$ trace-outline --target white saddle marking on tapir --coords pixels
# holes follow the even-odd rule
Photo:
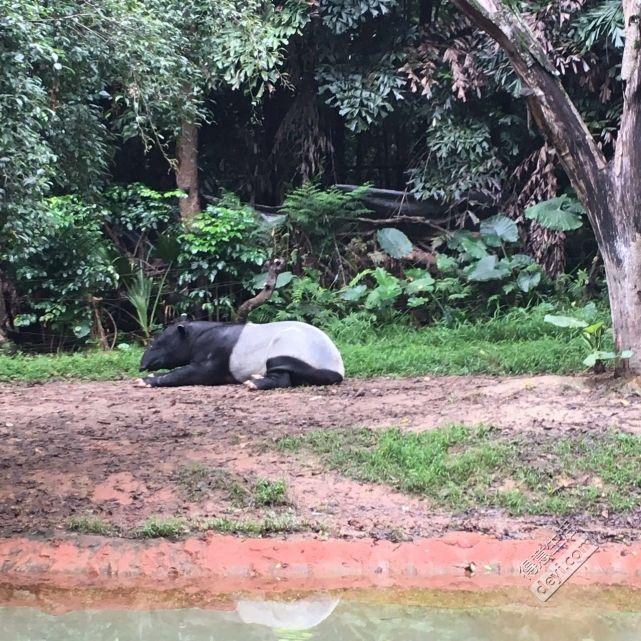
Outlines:
[[[243,329],[230,355],[229,368],[231,374],[237,381],[242,382],[250,378],[254,374],[264,374],[266,370],[266,361],[277,356],[290,356],[298,359],[317,369],[327,369],[344,376],[344,366],[340,353],[328,336],[316,327],[298,321],[283,321],[274,323],[258,324],[248,323]]]

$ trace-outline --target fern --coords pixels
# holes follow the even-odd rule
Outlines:
[[[360,201],[369,186],[361,186],[350,192],[344,192],[334,187],[324,190],[310,182],[292,191],[286,198],[282,207],[282,212],[288,215],[290,224],[301,227],[308,234],[319,234],[326,235],[329,231],[328,225],[338,223],[371,213]]]
[[[584,51],[588,51],[599,42],[609,42],[615,47],[621,49],[624,45],[624,18],[621,0],[603,0],[585,12],[576,20],[576,38],[581,44]]]

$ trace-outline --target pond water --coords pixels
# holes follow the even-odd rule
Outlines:
[[[84,610],[55,615],[31,607],[0,607],[0,641],[312,641],[472,641],[630,641],[638,639],[641,629],[641,610],[612,609],[599,611],[586,603],[584,607],[573,605],[549,607],[519,604],[475,607],[448,607],[371,602],[328,595],[318,595],[288,602],[240,598],[226,605],[224,609],[168,609],[145,611],[119,610]]]

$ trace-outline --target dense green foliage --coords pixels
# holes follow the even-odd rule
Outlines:
[[[388,0],[252,0],[241,5],[230,0],[61,1],[0,0],[0,262],[1,330],[24,347],[50,348],[98,344],[108,347],[150,338],[155,329],[184,311],[197,318],[230,319],[239,303],[261,287],[261,265],[270,256],[283,256],[288,264],[271,302],[253,313],[253,320],[297,318],[329,327],[381,326],[393,322],[406,327],[439,323],[449,327],[546,300],[561,310],[603,293],[597,277],[587,272],[594,254],[594,242],[553,153],[529,127],[519,85],[504,55],[447,3]],[[617,75],[623,42],[621,4],[611,0],[526,0],[517,5],[547,50],[569,91],[609,155],[618,121],[622,87]],[[385,222],[363,203],[366,188],[349,191],[329,187],[333,183],[365,183],[404,190],[433,204],[438,220]],[[202,211],[189,221],[180,219],[175,179],[177,138],[184,122],[198,125]],[[280,206],[276,215],[258,216],[255,201]]]
[[[368,330],[392,322],[411,327],[437,322],[449,326],[505,312],[512,306],[525,306],[549,300],[549,311],[583,303],[588,295],[586,271],[553,282],[524,250],[515,222],[500,214],[486,219],[476,228],[440,233],[432,239],[431,264],[421,268],[403,256],[416,250],[406,234],[394,228],[382,228],[377,235],[363,240],[355,219],[369,211],[358,201],[362,190],[346,193],[305,184],[285,198],[284,214],[267,222],[229,193],[210,204],[186,225],[178,220],[177,192],[160,193],[137,184],[111,188],[89,202],[75,196],[51,197],[41,200],[42,210],[8,228],[4,269],[23,296],[13,322],[17,337],[27,345],[49,335],[56,345],[100,342],[103,346],[149,338],[158,327],[180,313],[217,320],[232,319],[239,300],[262,287],[261,266],[270,254],[284,256],[290,268],[279,276],[276,292],[268,303],[252,312],[252,321],[303,320],[328,329],[362,327]]]

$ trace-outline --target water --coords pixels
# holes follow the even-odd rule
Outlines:
[[[641,630],[641,611],[619,610],[598,610],[586,603],[580,607],[575,604],[540,607],[521,603],[478,607],[447,607],[364,602],[353,597],[344,600],[336,596],[322,595],[286,602],[240,598],[228,603],[224,609],[171,609],[144,611],[120,610],[84,610],[55,615],[31,607],[0,607],[0,641],[334,641],[629,641],[638,641]]]

